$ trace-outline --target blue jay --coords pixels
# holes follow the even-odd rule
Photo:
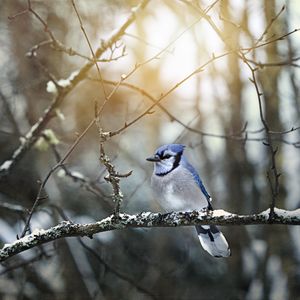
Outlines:
[[[147,160],[154,163],[154,171],[151,180],[151,184],[163,208],[168,211],[187,211],[207,209],[212,210],[211,202],[211,198],[204,186],[197,172],[192,165],[188,162],[183,153],[185,145],[179,144],[168,144],[160,147],[155,152],[154,156],[147,158]],[[230,250],[227,242],[223,234],[219,231],[217,227],[213,225],[197,225],[196,228],[199,239],[202,246],[209,254],[215,257],[226,257],[230,256]]]

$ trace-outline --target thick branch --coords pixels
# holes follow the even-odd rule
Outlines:
[[[300,225],[300,209],[289,211],[276,208],[274,211],[275,215],[270,221],[269,216],[269,209],[258,214],[248,215],[239,215],[230,213],[223,210],[218,210],[206,212],[176,212],[163,214],[157,213],[146,212],[135,215],[123,214],[119,214],[119,219],[112,215],[98,222],[87,224],[76,224],[69,222],[63,222],[56,226],[46,230],[40,229],[10,244],[5,244],[0,251],[0,262],[5,260],[19,253],[45,243],[56,240],[60,238],[79,236],[85,236],[90,237],[94,234],[106,231],[129,228],[173,227],[182,226],[189,226],[203,224],[228,225],[239,225],[270,224]]]
[[[9,173],[16,164],[34,144],[42,131],[55,114],[55,109],[58,108],[65,98],[80,82],[86,78],[87,74],[94,65],[94,57],[92,61],[88,61],[81,69],[73,73],[65,80],[63,85],[56,86],[57,94],[52,103],[44,112],[43,116],[34,124],[26,135],[23,143],[15,150],[10,159],[3,162],[0,166],[0,180]],[[136,19],[139,12],[148,4],[149,0],[142,0],[139,5],[131,9],[131,12],[125,22],[115,31],[112,34],[107,40],[102,41],[101,45],[97,49],[94,56],[96,60],[107,50],[111,48],[124,34],[126,30]]]

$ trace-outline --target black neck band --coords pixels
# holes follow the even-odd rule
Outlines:
[[[171,172],[179,166],[180,161],[182,153],[183,152],[179,153],[175,156],[175,160],[172,167],[169,171],[161,173],[156,173],[157,176],[161,176],[161,177],[166,175]]]

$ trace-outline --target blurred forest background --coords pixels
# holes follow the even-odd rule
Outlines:
[[[105,143],[105,151],[119,172],[125,173],[132,169],[134,174],[120,181],[124,198],[121,210],[131,214],[146,211],[162,211],[151,192],[150,181],[153,166],[144,160],[161,144],[177,142],[187,144],[186,155],[199,172],[213,199],[213,206],[241,214],[256,213],[269,208],[272,196],[267,173],[272,177],[271,161],[273,156],[280,178],[276,206],[287,209],[299,208],[300,136],[300,50],[299,32],[290,33],[300,26],[300,4],[299,0],[211,1],[143,1],[144,8],[140,11],[135,8],[139,1],[101,0],[74,1],[83,25],[82,30],[72,1],[64,0],[44,1],[0,0],[0,163],[5,170],[15,150],[33,137],[27,134],[55,100],[58,92],[53,81],[65,88],[92,56],[85,33],[94,51],[118,29],[130,15],[134,18],[131,24],[112,46],[102,54],[98,63],[102,81],[95,66],[60,100],[34,141],[34,146],[25,148],[24,153],[0,180],[0,244],[11,242],[21,235],[27,214],[37,196],[41,181],[93,119],[95,114],[95,102],[105,103],[100,118],[104,131],[123,130]],[[56,241],[15,256],[0,265],[0,294],[2,299],[284,299],[300,299],[300,228],[281,225],[255,225],[222,227],[232,249],[232,256],[228,259],[215,259],[202,250],[193,228],[130,229],[97,234],[92,238],[71,238]],[[111,187],[104,179],[107,170],[99,163],[99,139],[97,128],[92,126],[67,159],[65,166],[52,175],[45,187],[42,198],[30,224],[30,229],[50,227],[65,219],[81,223],[98,221],[112,213]],[[261,119],[258,98],[248,63],[253,68],[259,89],[262,93],[262,107],[269,130],[264,127]],[[155,106],[135,123],[126,127],[161,97],[160,107]],[[271,156],[266,137],[267,132],[277,152]],[[213,20],[221,34],[221,38],[208,20]],[[243,53],[248,60],[243,60],[237,53]]]

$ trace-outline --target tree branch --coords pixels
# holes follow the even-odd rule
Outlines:
[[[85,79],[89,71],[94,65],[94,60],[89,61],[80,68],[80,70],[74,72],[65,80],[63,80],[63,84],[55,87],[57,92],[52,103],[49,106],[44,112],[43,116],[34,124],[26,135],[23,143],[15,150],[10,159],[3,162],[0,166],[0,180],[9,174],[9,173],[16,164],[34,144],[42,131],[55,114],[55,109],[58,108],[65,98],[81,81]],[[100,46],[96,49],[94,57],[97,59],[108,49],[109,49],[124,35],[127,28],[135,21],[137,16],[145,7],[148,4],[149,0],[142,0],[137,6],[132,8],[131,12],[123,24],[115,31],[111,35],[107,40],[102,41]],[[30,1],[28,1],[29,5]]]
[[[0,262],[26,250],[33,248],[36,246],[62,238],[68,237],[83,236],[91,237],[97,233],[118,229],[133,228],[171,227],[187,226],[208,224],[213,225],[243,225],[266,224],[300,225],[300,209],[291,211],[275,208],[272,219],[269,218],[270,214],[269,209],[258,214],[246,215],[240,215],[227,212],[223,210],[217,210],[205,212],[201,211],[183,212],[175,212],[162,214],[160,213],[145,212],[134,215],[120,213],[117,219],[112,215],[95,223],[83,224],[79,224],[65,221],[56,226],[50,228],[46,230],[42,229],[36,230],[30,234],[10,244],[5,244],[0,251]]]

